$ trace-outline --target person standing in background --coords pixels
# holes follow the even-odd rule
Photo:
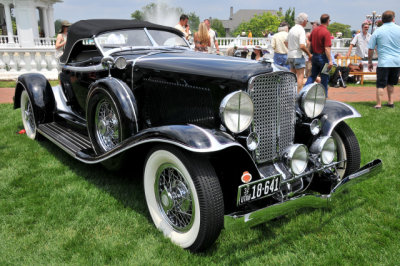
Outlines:
[[[323,14],[320,19],[321,25],[314,29],[311,33],[309,40],[310,40],[313,53],[312,56],[312,65],[311,76],[307,80],[306,85],[313,83],[316,79],[319,74],[321,77],[321,83],[325,89],[326,97],[328,97],[328,89],[329,75],[321,73],[322,69],[324,68],[325,64],[328,64],[328,69],[331,69],[333,65],[331,54],[331,35],[327,28],[330,22],[330,18],[328,14]]]
[[[382,19],[383,25],[377,29],[372,35],[368,47],[368,70],[373,71],[372,59],[375,47],[377,48],[378,56],[378,65],[376,70],[377,78],[376,82],[377,94],[376,92],[377,104],[373,107],[380,110],[381,106],[381,98],[383,95],[384,88],[387,87],[388,101],[387,106],[393,108],[394,106],[392,95],[394,91],[394,85],[398,84],[400,69],[400,27],[394,23],[395,13],[389,10],[382,13]]]
[[[210,39],[210,44],[208,48],[208,52],[211,53],[215,53],[214,50],[215,50],[218,55],[220,52],[218,42],[216,38],[216,32],[212,29],[211,28],[211,24],[209,19],[205,19],[204,22],[208,30],[208,32]]]
[[[304,28],[308,21],[308,15],[304,13],[300,13],[296,18],[296,25],[291,28],[288,34],[287,40],[288,48],[288,61],[291,71],[296,74],[297,80],[297,87],[298,93],[302,89],[303,85],[304,72],[305,68],[305,58],[303,52],[307,54],[310,60],[312,56],[306,46],[306,37]]]
[[[203,21],[201,24],[200,22],[198,33],[197,31],[194,35],[195,51],[204,52],[208,52],[208,49],[210,45],[210,36],[209,36],[207,27]]]
[[[58,59],[61,57],[64,51],[67,40],[67,35],[69,26],[72,24],[65,20],[61,22],[61,29],[58,35],[57,35],[55,47],[56,49],[55,57]]]
[[[185,39],[188,41],[191,34],[190,27],[188,23],[189,18],[188,17],[187,15],[183,14],[180,16],[180,20],[179,23],[174,27],[184,33]]]
[[[352,54],[351,53],[353,47],[356,46],[356,50],[355,54],[362,59],[366,59],[368,56],[368,45],[371,35],[372,34],[368,33],[369,28],[369,24],[367,23],[363,23],[362,26],[362,32],[357,34],[353,39],[351,42],[346,56],[348,57]]]
[[[288,49],[285,43],[287,39],[288,33],[288,23],[284,22],[282,22],[279,27],[278,29],[278,33],[273,36],[271,43],[271,45],[274,50],[274,56],[273,61],[274,59],[275,64],[285,67],[288,69],[290,69],[289,65],[287,63],[287,57]]]

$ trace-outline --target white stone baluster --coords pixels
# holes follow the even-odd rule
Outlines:
[[[31,64],[30,66],[31,61],[31,57],[30,52],[26,52],[25,51],[23,60],[25,63],[25,67],[26,71],[30,71],[31,69]]]
[[[14,53],[12,58],[10,55],[9,64],[8,63],[10,71],[11,72],[16,72],[17,70],[17,64],[15,63],[19,56],[18,53]]]
[[[3,62],[2,58],[4,54],[0,54],[0,72],[5,72],[6,70],[6,65],[4,61]]]

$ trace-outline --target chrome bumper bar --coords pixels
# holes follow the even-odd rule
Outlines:
[[[343,191],[354,185],[371,177],[380,171],[382,167],[382,162],[379,158],[362,167],[355,173],[344,178],[336,187],[331,190],[330,194],[322,195],[315,195],[305,194],[292,198],[280,203],[242,215],[226,215],[224,218],[224,225],[225,229],[240,229],[257,225],[302,208],[321,208],[328,207],[329,201],[338,197],[341,193]]]

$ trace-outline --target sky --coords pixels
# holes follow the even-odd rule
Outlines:
[[[320,15],[327,12],[331,18],[331,22],[338,22],[350,25],[352,30],[360,29],[362,22],[366,19],[366,15],[371,14],[375,11],[379,14],[387,10],[393,10],[399,17],[397,24],[400,24],[400,0],[303,0],[299,1],[291,0],[282,0],[278,1],[266,0],[228,0],[222,1],[210,0],[160,0],[171,7],[182,7],[185,13],[195,12],[198,17],[202,20],[209,17],[221,19],[229,19],[230,7],[233,6],[235,12],[241,9],[265,9],[278,10],[281,6],[284,11],[290,8],[295,8],[297,14],[303,12],[309,14],[309,21],[313,21],[319,19]],[[54,4],[54,19],[68,20],[72,23],[82,19],[103,18],[131,19],[130,15],[136,10],[140,10],[149,3],[160,1],[159,0],[64,0],[62,2]],[[168,14],[161,14],[162,18],[167,21]]]

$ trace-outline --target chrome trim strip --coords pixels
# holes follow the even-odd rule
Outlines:
[[[37,131],[42,135],[52,142],[54,144],[60,148],[68,154],[75,158],[79,160],[76,156],[76,154],[71,151],[70,150],[65,148],[65,146],[60,143],[47,134],[43,132],[43,131],[38,128],[37,127]]]
[[[302,208],[321,208],[328,207],[331,200],[337,200],[342,194],[342,192],[354,185],[371,177],[380,171],[382,167],[382,162],[379,158],[362,167],[355,173],[343,179],[329,194],[321,195],[314,195],[304,194],[270,206],[245,214],[235,214],[225,215],[224,220],[224,225],[225,229],[241,229],[251,227],[257,225]]]
[[[129,96],[129,94],[127,90],[120,80],[115,78],[115,79],[120,85],[123,89],[126,95],[126,97],[129,101],[129,103],[133,111],[135,117],[136,131],[137,133],[139,129],[138,124],[138,118],[132,101]]]
[[[114,149],[107,152],[97,157],[89,157],[86,159],[79,155],[78,152],[76,155],[67,149],[61,144],[50,136],[46,134],[38,128],[39,133],[43,135],[48,139],[70,155],[76,159],[84,163],[91,164],[95,164],[100,163],[130,149],[143,144],[159,142],[164,143],[171,144],[192,152],[199,153],[205,153],[214,152],[237,146],[240,147],[248,153],[246,149],[245,149],[238,143],[220,144],[215,140],[212,142],[215,146],[205,149],[197,149],[189,147],[180,143],[175,142],[170,140],[159,138],[148,139],[143,141],[132,143],[120,149]],[[81,155],[86,155],[85,153]]]
[[[96,72],[104,70],[104,68],[102,64],[100,63],[101,64],[91,66],[83,67],[85,66],[79,67],[75,66],[65,65],[64,64],[63,69],[76,72]]]

